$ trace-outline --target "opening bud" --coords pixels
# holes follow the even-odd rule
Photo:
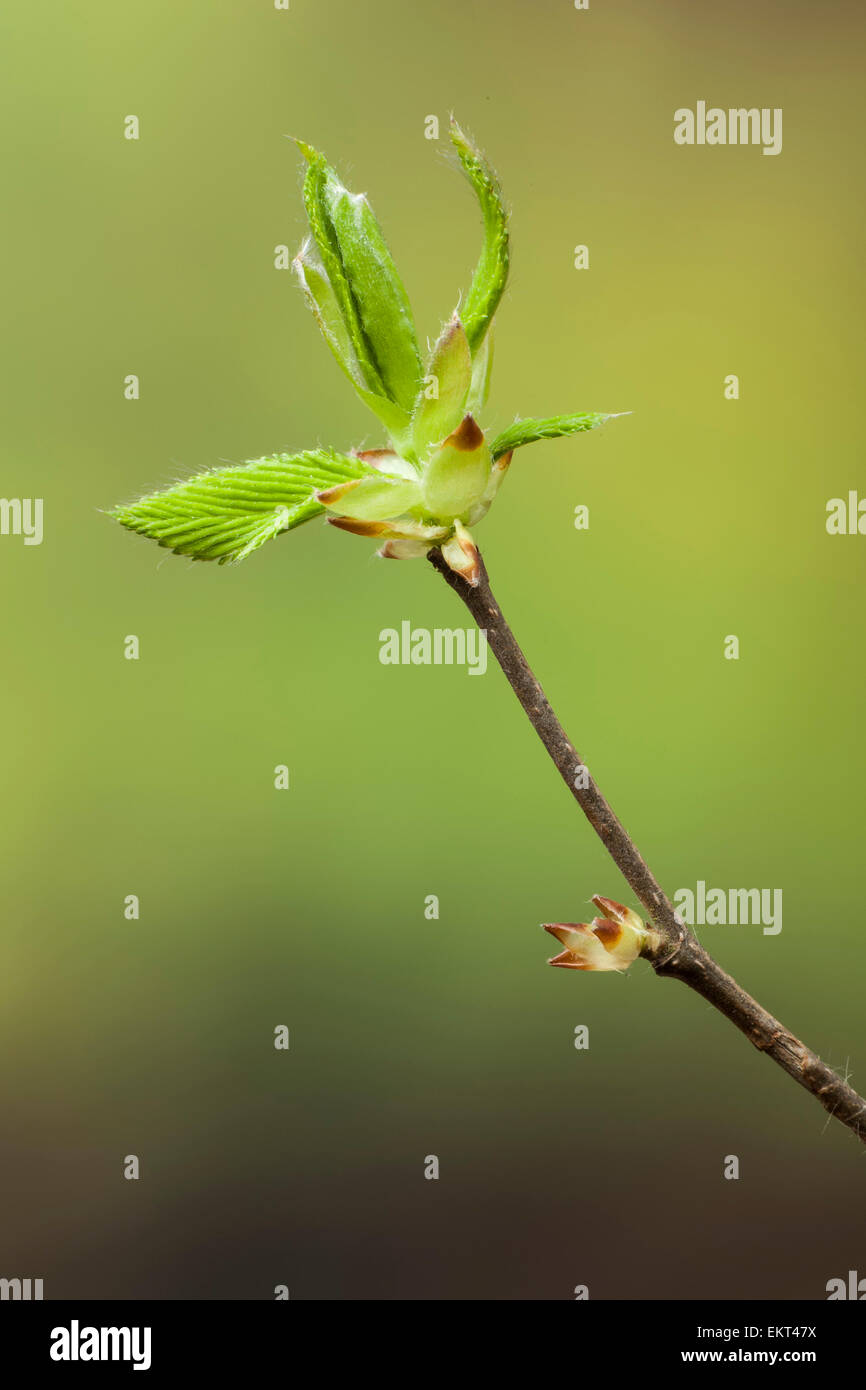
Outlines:
[[[596,896],[591,900],[605,916],[594,918],[591,924],[545,924],[544,929],[556,938],[564,948],[562,952],[548,961],[550,965],[586,971],[623,971],[641,954],[649,943],[657,939],[657,935],[635,911],[607,898]]]

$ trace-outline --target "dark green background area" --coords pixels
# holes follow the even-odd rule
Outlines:
[[[826,500],[865,485],[862,461],[862,9],[801,3],[522,3],[292,0],[288,14],[263,1],[8,6],[2,24],[6,267],[12,298],[3,383],[2,495],[45,497],[45,543],[2,537],[4,723],[0,1276],[42,1277],[49,1297],[266,1298],[283,1282],[295,1298],[569,1298],[580,1283],[596,1298],[824,1298],[827,1279],[865,1266],[862,1148],[700,999],[639,963],[624,978],[548,970],[541,921],[585,919],[591,893],[629,894],[562,787],[499,673],[380,665],[382,627],[466,625],[462,608],[426,563],[379,564],[370,544],[314,522],[232,569],[189,564],[119,530],[99,510],[204,467],[279,450],[382,442],[330,357],[274,247],[304,235],[295,133],[324,149],[352,187],[369,191],[411,295],[422,340],[433,337],[467,285],[481,239],[472,195],[423,126],[453,109],[495,162],[513,209],[513,279],[499,315],[490,429],[523,414],[633,410],[600,432],[526,450],[478,533],[499,598],[576,744],[665,886],[782,887],[784,929],[706,928],[700,936],[728,970],[829,1061],[866,1085],[863,889],[863,539],[825,534]],[[674,146],[673,110],[697,103],[784,108],[784,151]],[[273,790],[275,764],[290,765],[291,791]],[[141,400],[123,400],[125,374],[140,375]],[[141,895],[141,921],[123,920],[128,893]],[[440,1156],[440,1181],[423,1180],[424,1155]],[[140,1182],[122,1179],[127,1153],[141,1158]],[[722,398],[727,373],[740,375],[741,400]],[[287,1055],[271,1044],[278,1023],[292,1029]],[[589,244],[590,270],[573,270],[575,244]],[[123,660],[125,635],[139,635],[141,660]],[[722,659],[728,633],[740,636],[740,662]],[[740,1181],[723,1180],[726,1154],[740,1156]],[[122,138],[128,113],[142,122],[138,143]],[[571,1045],[579,1023],[590,1025],[590,1051]],[[590,531],[574,531],[578,503],[590,507]],[[423,919],[430,893],[440,895],[440,921]]]

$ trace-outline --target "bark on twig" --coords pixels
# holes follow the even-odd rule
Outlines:
[[[650,958],[657,975],[678,979],[700,994],[820,1102],[828,1113],[851,1129],[866,1144],[866,1102],[855,1090],[749,995],[712,958],[683,923],[567,737],[492,594],[486,568],[481,558],[479,583],[473,587],[449,568],[436,548],[427,557],[467,607],[478,627],[486,632],[487,641],[526,714],[562,778],[659,933],[661,944]]]

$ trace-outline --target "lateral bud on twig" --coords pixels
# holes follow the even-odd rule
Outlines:
[[[661,943],[661,938],[635,911],[606,897],[595,895],[591,900],[603,915],[595,918],[591,924],[545,924],[544,929],[556,938],[565,949],[558,955],[548,960],[550,965],[586,971],[623,971],[640,955],[652,955]]]

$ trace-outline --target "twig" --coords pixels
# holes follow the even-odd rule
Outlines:
[[[566,735],[493,596],[482,558],[478,585],[473,587],[447,567],[439,550],[432,550],[427,557],[465,604],[479,628],[485,631],[488,643],[530,721],[569,790],[652,921],[662,941],[650,958],[656,974],[680,980],[705,998],[814,1097],[831,1115],[849,1128],[866,1144],[866,1101],[859,1094],[723,971],[682,921]]]

